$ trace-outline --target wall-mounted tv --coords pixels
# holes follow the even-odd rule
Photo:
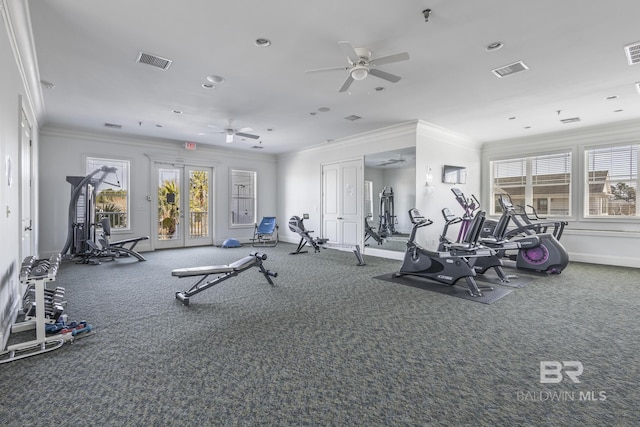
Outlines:
[[[466,183],[466,167],[457,166],[449,165],[444,165],[443,167],[442,182],[450,184],[462,184]]]

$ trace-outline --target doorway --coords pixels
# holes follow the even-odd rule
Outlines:
[[[19,170],[20,206],[21,228],[20,260],[33,254],[33,225],[32,206],[31,202],[32,198],[32,140],[31,136],[32,130],[29,120],[22,109],[21,114],[20,145],[20,166]]]
[[[182,165],[177,166],[168,164],[156,163],[155,174],[157,178],[156,203],[156,217],[157,231],[154,237],[154,246],[158,249],[209,245],[213,244],[212,186],[213,169],[209,167]]]

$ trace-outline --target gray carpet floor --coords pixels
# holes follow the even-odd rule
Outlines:
[[[85,320],[92,324],[96,333],[52,352],[0,365],[0,424],[4,426],[352,426],[639,426],[640,381],[639,377],[640,323],[638,319],[640,269],[571,263],[561,275],[538,278],[489,305],[373,278],[399,269],[401,262],[366,256],[367,266],[357,266],[353,253],[326,249],[321,252],[289,256],[295,245],[283,243],[267,250],[266,267],[279,273],[272,288],[254,268],[192,297],[188,307],[175,300],[174,293],[190,288],[196,278],[178,279],[169,274],[175,268],[227,263],[245,256],[252,248],[225,249],[206,247],[146,252],[147,262],[123,259],[92,266],[64,262],[54,284],[65,287],[69,320]],[[565,374],[561,383],[541,383],[540,366],[541,361],[579,361],[584,369],[576,384]]]

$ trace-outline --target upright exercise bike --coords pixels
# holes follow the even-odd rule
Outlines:
[[[394,274],[395,278],[407,275],[423,277],[433,280],[448,286],[454,286],[459,279],[464,278],[470,295],[474,297],[483,296],[482,291],[490,291],[494,288],[486,286],[479,287],[474,278],[476,274],[473,265],[478,258],[494,255],[491,249],[476,245],[485,217],[485,212],[480,212],[474,217],[464,241],[448,245],[445,251],[431,251],[419,245],[416,241],[416,233],[419,228],[430,225],[434,222],[424,217],[418,209],[414,208],[409,211],[410,220],[413,225],[407,244],[407,251],[405,255],[403,264],[399,272]]]

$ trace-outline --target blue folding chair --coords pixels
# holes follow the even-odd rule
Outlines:
[[[252,247],[275,247],[278,242],[278,227],[275,217],[263,217],[259,225],[255,224],[254,235],[252,241]]]

